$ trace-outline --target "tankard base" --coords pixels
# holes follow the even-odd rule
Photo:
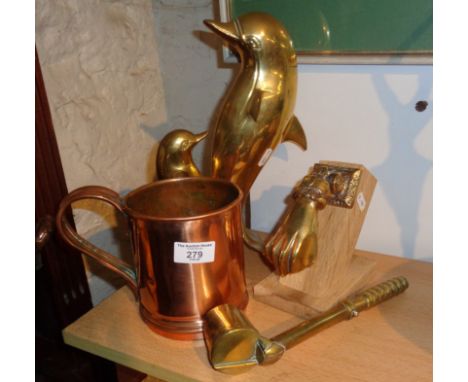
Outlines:
[[[157,334],[171,339],[180,340],[196,340],[203,339],[203,320],[201,316],[193,316],[190,318],[185,319],[177,318],[172,319],[166,316],[160,316],[155,319],[154,315],[150,314],[144,307],[140,305],[140,315],[148,327]],[[234,305],[243,310],[247,305],[248,301],[248,294],[246,293],[240,303]]]

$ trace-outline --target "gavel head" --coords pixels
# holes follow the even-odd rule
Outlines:
[[[281,344],[271,341],[261,335],[254,327],[243,313],[237,308],[228,304],[224,304],[216,307],[208,311],[205,316],[204,327],[204,336],[208,351],[209,360],[215,370],[230,374],[236,374],[244,372],[256,365],[261,364],[267,364],[275,362],[281,357],[285,350]]]

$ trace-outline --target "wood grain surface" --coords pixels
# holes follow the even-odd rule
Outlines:
[[[170,381],[349,381],[432,381],[432,264],[360,251],[359,255],[377,263],[372,282],[377,283],[398,275],[406,276],[410,283],[409,289],[401,295],[361,314],[355,319],[340,323],[320,333],[303,343],[287,351],[276,364],[254,368],[244,374],[230,376],[215,371],[209,366],[204,341],[177,341],[164,338],[152,332],[140,319],[137,306],[129,289],[125,286],[64,330],[63,334],[66,343],[153,376],[145,381],[165,380]],[[264,304],[251,298],[246,311],[248,317],[261,333],[269,337],[289,328],[302,320],[297,317]],[[256,253],[246,250],[247,281],[250,287],[265,278],[270,272]]]

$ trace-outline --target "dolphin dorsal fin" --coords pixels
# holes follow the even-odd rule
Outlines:
[[[286,128],[284,138],[283,136],[282,142],[290,141],[294,143],[304,150],[307,150],[307,141],[305,133],[301,124],[295,115],[290,120]]]
[[[248,102],[247,110],[249,115],[253,118],[253,120],[257,121],[260,113],[261,106],[262,100],[264,96],[265,91],[259,89],[255,89],[252,94]]]

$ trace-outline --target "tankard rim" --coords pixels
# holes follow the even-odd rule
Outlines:
[[[243,198],[243,193],[239,186],[229,180],[204,176],[198,177],[189,177],[158,180],[143,185],[131,191],[126,195],[124,196],[122,206],[128,215],[133,218],[154,221],[184,221],[197,220],[221,214],[233,208],[235,205],[240,204]],[[184,183],[199,182],[203,182],[219,184],[231,187],[237,192],[237,196],[232,201],[221,207],[212,210],[208,212],[191,216],[187,216],[171,217],[146,214],[138,211],[128,205],[128,200],[137,194],[141,193],[150,188],[160,185],[174,183]]]

